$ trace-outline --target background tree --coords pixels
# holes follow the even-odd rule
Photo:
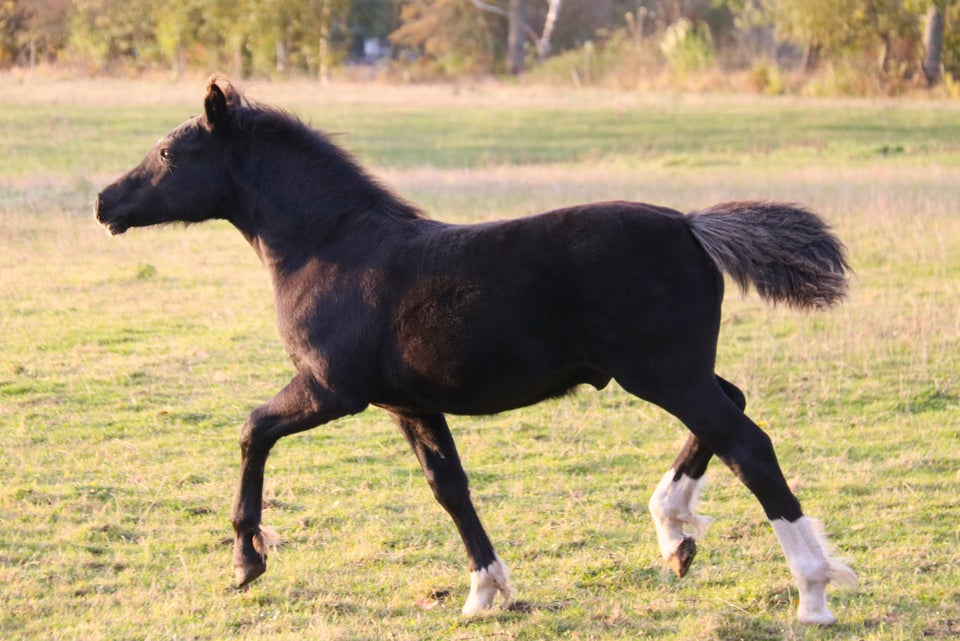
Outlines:
[[[960,0],[904,0],[905,7],[917,16],[922,37],[919,55],[921,71],[930,87],[941,81],[944,70],[955,78],[960,78],[960,13]]]
[[[174,76],[181,77],[186,69],[188,48],[201,43],[201,31],[205,21],[204,4],[201,0],[159,0],[154,7],[155,36],[160,53],[170,61]]]
[[[921,66],[928,83],[931,87],[939,81],[941,74],[942,55],[945,23],[943,8],[932,4],[927,12],[925,20],[923,41],[924,49],[924,56]]]
[[[70,0],[22,0],[21,4],[26,8],[25,30],[20,39],[21,48],[25,50],[28,63],[32,68],[39,60],[53,61],[66,44],[69,33],[68,28],[68,20],[70,9]]]
[[[509,0],[507,15],[507,64],[509,72],[516,75],[523,71],[525,54],[524,48],[527,26],[523,0]]]
[[[947,73],[946,91],[953,91],[960,69],[960,0],[0,0],[0,66],[27,65],[62,59],[104,71],[167,65],[179,76],[189,67],[228,70],[236,76],[306,73],[324,78],[343,60],[363,60],[365,40],[389,37],[397,65],[420,75],[514,73],[575,48],[569,61],[557,61],[558,77],[570,77],[571,60],[603,62],[601,74],[673,73],[699,73],[705,68],[744,69],[796,64],[782,52],[806,51],[803,67],[813,71],[820,57],[834,65],[835,77],[848,79],[841,91],[899,90],[924,77],[931,86]],[[662,46],[672,37],[673,47]]]
[[[156,28],[151,0],[74,0],[70,26],[69,49],[101,70],[105,70],[113,63],[140,65],[145,62],[156,59]]]
[[[889,71],[895,40],[906,40],[908,45],[899,49],[909,48],[909,41],[916,38],[916,18],[900,0],[763,0],[762,7],[772,24],[779,39],[794,42],[806,48],[804,67],[813,68],[821,54],[836,57],[858,55],[875,60],[878,68],[883,71]]]
[[[69,0],[1,0],[0,5],[0,63],[5,62],[10,63],[17,62],[34,67],[39,61],[54,61],[66,44],[69,32],[68,23],[71,5]]]
[[[502,17],[486,11],[478,11],[476,7],[463,0],[403,0],[400,7],[400,26],[390,36],[391,42],[410,53],[413,57],[424,56],[427,62],[436,65],[440,72],[452,75],[463,72],[490,72],[497,69],[505,49],[506,35],[506,25]]]
[[[8,65],[16,62],[20,51],[20,44],[21,35],[25,29],[26,13],[22,4],[14,0],[0,0],[0,63]]]

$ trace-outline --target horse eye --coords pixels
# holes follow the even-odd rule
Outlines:
[[[162,148],[159,153],[164,160],[168,160],[172,159],[173,155],[172,151],[168,148]]]

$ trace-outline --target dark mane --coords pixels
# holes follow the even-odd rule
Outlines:
[[[425,214],[416,206],[394,193],[360,165],[352,154],[334,143],[329,135],[310,126],[290,111],[251,100],[230,84],[224,83],[224,92],[231,115],[230,125],[236,130],[255,138],[281,140],[319,159],[324,159],[325,163],[336,165],[344,179],[341,183],[362,184],[367,188],[379,211],[395,219],[406,220],[425,218]]]

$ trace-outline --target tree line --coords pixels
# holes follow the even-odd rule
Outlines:
[[[236,75],[310,74],[326,78],[339,67],[377,64],[384,72],[414,77],[538,73],[557,68],[577,82],[588,82],[602,74],[665,71],[683,75],[711,68],[748,68],[758,83],[773,83],[782,68],[810,72],[828,65],[847,65],[855,75],[866,73],[880,82],[929,84],[960,77],[960,0],[0,0],[0,66],[70,65],[95,72],[134,71],[165,67],[179,75],[189,68],[224,69]]]

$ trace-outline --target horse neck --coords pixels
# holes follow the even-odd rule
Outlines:
[[[240,195],[239,213],[232,221],[252,246],[266,267],[276,276],[296,271],[313,258],[336,261],[346,253],[362,255],[387,236],[395,233],[409,221],[398,220],[386,211],[397,201],[358,168],[335,157],[321,158],[285,149],[270,150],[264,146],[248,157],[247,165],[235,181]]]

